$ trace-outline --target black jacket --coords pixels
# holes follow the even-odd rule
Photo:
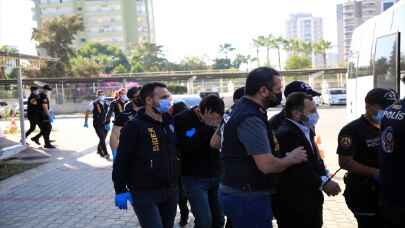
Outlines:
[[[118,118],[116,117],[126,109],[124,109],[126,102],[124,102],[119,99],[116,99],[112,101],[109,106],[105,121],[106,123],[110,123],[111,118],[113,113],[114,113],[114,118]]]
[[[176,150],[174,128],[171,117],[167,114],[163,114],[163,122],[157,121],[145,114],[145,110],[141,109],[137,114],[136,118],[128,122],[121,131],[120,140],[116,160],[114,160],[112,177],[116,193],[126,192],[128,190],[135,191],[158,190],[177,187],[177,181],[178,175]]]
[[[186,110],[175,116],[175,125],[177,141],[177,147],[181,158],[182,176],[190,176],[200,178],[204,178],[219,177],[221,174],[221,164],[219,151],[210,147],[210,140],[216,130],[214,127],[208,126],[201,122],[197,115],[195,114],[194,109]],[[195,133],[191,136],[187,137],[187,132],[192,131],[195,129]]]
[[[312,145],[310,144],[305,135],[297,125],[286,118],[277,131],[277,136],[280,146],[280,152],[283,154],[290,152],[296,148],[302,146],[307,151],[308,161],[292,166],[287,169],[279,175],[278,191],[280,199],[282,200],[283,204],[291,205],[295,205],[301,209],[299,210],[310,210],[312,205],[318,205],[323,203],[323,195],[320,188],[322,182],[320,177],[326,175],[325,168],[321,159],[320,160],[319,152],[314,141],[314,132],[310,130],[310,137]]]

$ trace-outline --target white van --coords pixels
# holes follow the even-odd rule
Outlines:
[[[393,89],[399,94],[401,98],[405,95],[405,88],[401,80],[405,75],[405,1],[400,1],[389,9],[381,14],[365,22],[354,31],[349,56],[347,82],[347,121],[353,120],[359,117],[365,110],[365,96],[372,88],[380,88]]]

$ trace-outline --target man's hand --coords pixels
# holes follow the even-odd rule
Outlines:
[[[89,122],[85,121],[84,126],[86,128],[88,128],[88,123]]]
[[[106,132],[110,131],[111,128],[110,123],[106,123],[108,124],[104,124],[106,125],[104,126],[106,131],[108,131]]]
[[[296,164],[301,163],[305,161],[307,161],[307,154],[305,149],[304,151],[304,147],[301,146],[296,148],[292,151],[289,153],[287,153],[285,158],[288,163],[291,164]]]
[[[332,180],[331,180],[327,182],[323,187],[324,192],[329,196],[334,196],[338,195],[341,191],[340,187],[338,183]]]

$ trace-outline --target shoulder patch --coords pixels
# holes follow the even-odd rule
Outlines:
[[[381,137],[382,148],[385,153],[392,153],[394,149],[394,134],[393,129],[392,127],[388,127],[382,132]]]
[[[346,149],[351,147],[352,145],[352,137],[350,136],[346,136],[348,135],[340,137],[339,141],[339,145]]]
[[[39,104],[38,103],[37,99],[33,98],[31,98],[30,101],[31,104],[35,105]]]

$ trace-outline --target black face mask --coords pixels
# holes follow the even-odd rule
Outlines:
[[[273,97],[269,99],[267,103],[268,105],[268,107],[275,107],[281,104],[282,98],[282,93],[277,93],[279,94],[275,94],[272,96]]]

